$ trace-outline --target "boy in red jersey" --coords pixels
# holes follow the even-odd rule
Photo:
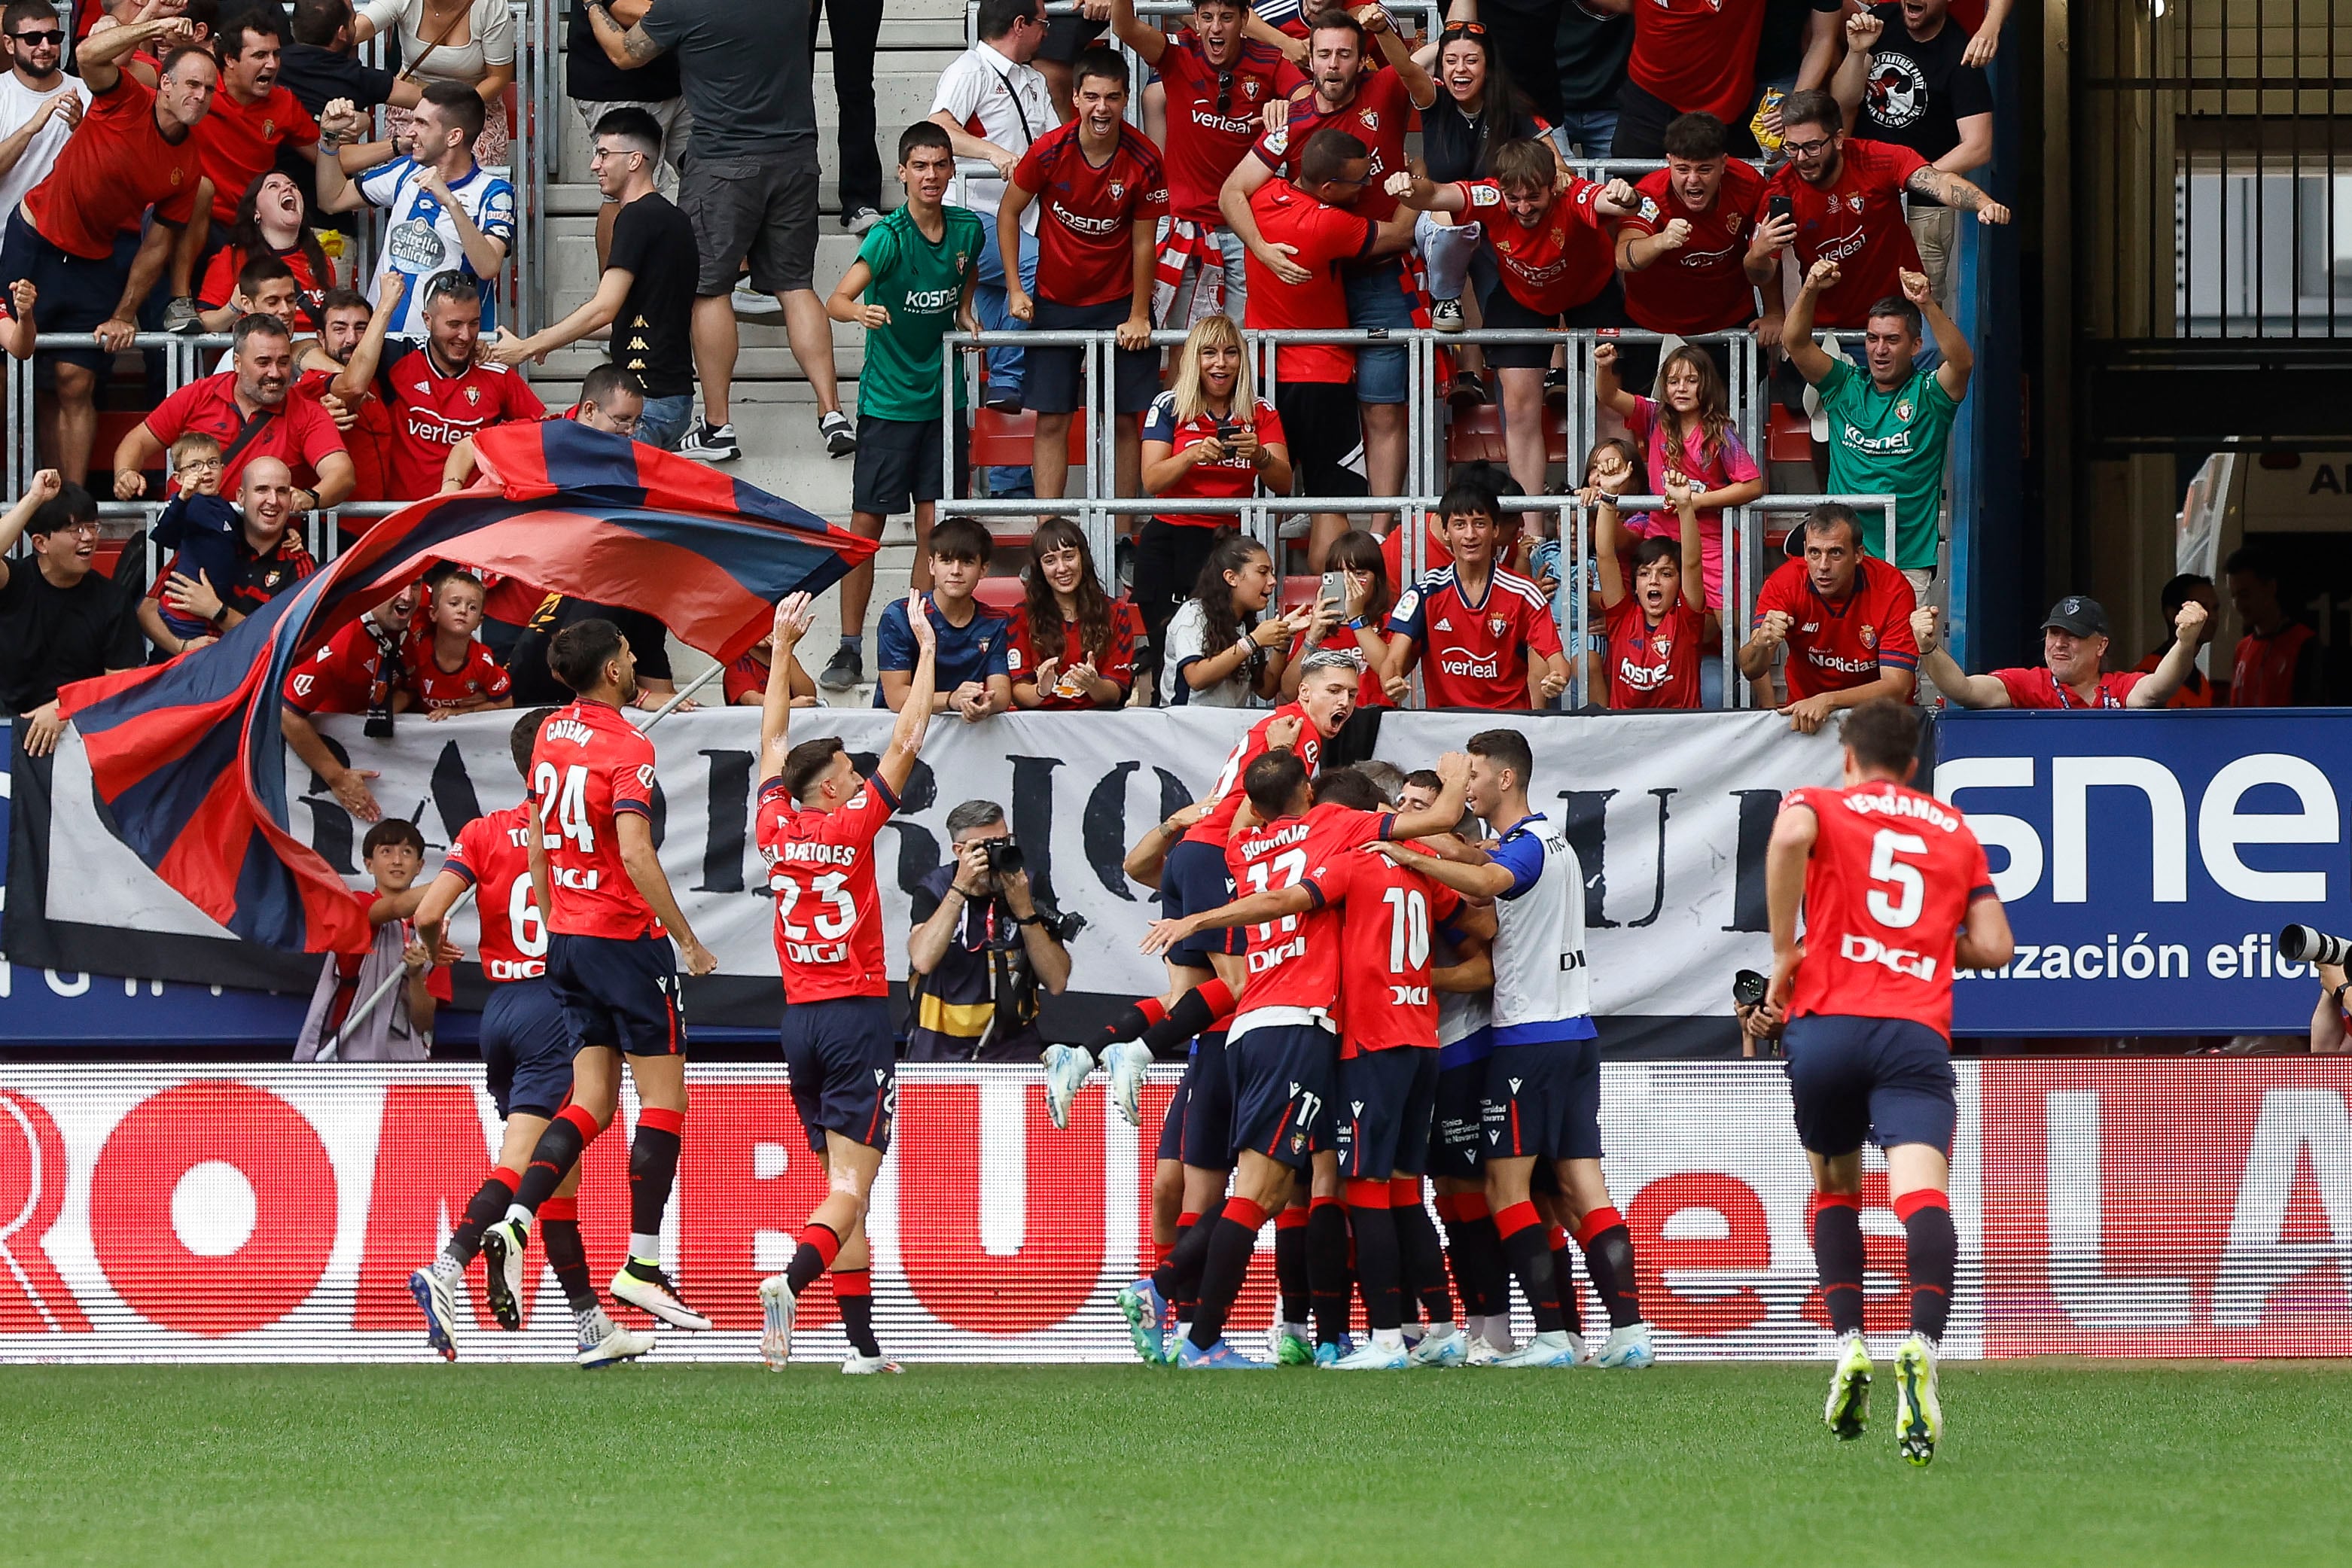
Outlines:
[[[1814,1176],[1813,1240],[1823,1298],[1842,1345],[1824,1417],[1840,1439],[1857,1438],[1865,1427],[1872,1364],[1864,1340],[1862,1145],[1868,1137],[1885,1149],[1890,1203],[1906,1228],[1912,1332],[1896,1354],[1898,1448],[1913,1465],[1927,1465],[1941,1430],[1935,1362],[1948,1312],[1958,1243],[1946,1197],[1957,1108],[1948,1040],[1953,967],[1999,968],[2011,957],[2011,935],[1981,847],[1958,810],[1908,787],[1916,768],[1919,716],[1907,705],[1882,699],[1857,707],[1843,723],[1844,770],[1842,789],[1801,788],[1785,797],[1767,852],[1767,890],[1774,961],[1768,1007],[1788,1018],[1782,1033],[1797,1125]]]
[[[1603,630],[1609,661],[1607,706],[1617,710],[1638,708],[1686,709],[1700,706],[1700,661],[1708,651],[1706,612],[1683,597],[1683,583],[1704,583],[1703,543],[1693,486],[1686,477],[1670,471],[1664,495],[1680,519],[1679,540],[1655,536],[1636,538],[1631,555],[1631,591],[1626,581],[1625,535],[1614,498],[1633,480],[1630,469],[1601,482],[1602,501],[1596,517],[1594,540],[1596,573],[1604,607]]]
[[[1012,173],[997,215],[1000,248],[1014,259],[1006,268],[1008,310],[1043,331],[1117,329],[1108,407],[1115,416],[1115,495],[1139,493],[1139,418],[1158,393],[1158,356],[1150,350],[1151,293],[1157,267],[1156,225],[1168,210],[1167,179],[1157,147],[1123,119],[1129,87],[1126,61],[1113,50],[1087,49],[1076,64],[1075,116],[1034,141]],[[1066,485],[1070,423],[1081,397],[1083,348],[1027,349],[1024,405],[1036,413],[1033,465],[1037,497],[1057,499]],[[1043,203],[1037,225],[1036,299],[1019,282],[1020,218],[1034,199]]]
[[[481,581],[467,571],[454,571],[444,577],[434,591],[428,632],[416,639],[405,663],[409,667],[401,706],[421,706],[432,721],[462,713],[512,706],[511,678],[475,634],[482,621],[485,593]]]
[[[1810,512],[1789,539],[1803,557],[1782,564],[1768,577],[1756,600],[1753,631],[1736,656],[1739,672],[1756,684],[1760,698],[1771,701],[1770,672],[1775,650],[1786,643],[1789,702],[1779,706],[1798,733],[1815,733],[1832,712],[1881,697],[1907,702],[1914,688],[1918,653],[1910,622],[1916,600],[1909,582],[1895,566],[1864,553],[1861,521],[1850,507],[1827,502]]]
[[[845,1372],[896,1373],[873,1337],[866,1215],[875,1175],[888,1147],[895,1113],[895,1036],[887,1008],[888,981],[874,863],[874,838],[894,812],[918,758],[932,709],[939,639],[920,594],[904,601],[918,655],[890,741],[869,777],[860,778],[837,737],[790,744],[791,694],[784,671],[814,617],[810,595],[799,592],[778,603],[772,635],[772,665],[763,710],[756,835],[774,898],[774,935],[786,1002],[780,1037],[793,1096],[809,1144],[828,1174],[829,1194],[808,1218],[788,1269],[761,1281],[762,1355],[772,1371],[785,1367],[798,1298],[829,1270],[852,1349]]]
[[[1616,248],[1629,319],[1646,330],[1685,336],[1727,331],[1754,323],[1759,341],[1768,347],[1778,342],[1783,310],[1778,288],[1769,289],[1759,318],[1757,287],[1744,268],[1746,250],[1764,193],[1764,178],[1748,162],[1727,157],[1724,122],[1704,112],[1680,115],[1666,127],[1664,139],[1666,167],[1646,174],[1633,186],[1642,202],[1619,225]],[[1644,392],[1656,374],[1657,345],[1627,343],[1620,346],[1620,370],[1626,385]],[[1710,345],[1723,364],[1729,355]]]
[[[2045,663],[2033,668],[2002,668],[1983,675],[1969,676],[1939,644],[1937,611],[1930,607],[1915,612],[1911,622],[1927,674],[1946,701],[1960,708],[2080,709],[2150,709],[2166,707],[2192,670],[2207,617],[2204,605],[2190,599],[2177,612],[2175,640],[2152,672],[2102,672],[2110,640],[2105,609],[2087,596],[2071,595],[2055,603],[2042,624]]]
[[[506,1125],[495,1167],[471,1199],[442,1251],[427,1268],[411,1272],[408,1284],[426,1323],[430,1344],[446,1360],[456,1360],[454,1285],[480,1249],[483,1233],[503,1215],[521,1179],[517,1172],[572,1091],[572,1050],[561,1007],[546,977],[547,929],[530,877],[528,838],[533,820],[528,802],[476,818],[463,827],[414,916],[420,942],[432,953],[443,950],[449,914],[469,888],[478,888],[479,963],[492,990],[479,1023],[488,1088]],[[540,1210],[544,1247],[574,1315],[578,1337],[577,1364],[587,1370],[635,1358],[654,1347],[654,1335],[616,1325],[604,1311],[589,1273],[576,1218],[576,1166]],[[501,1328],[516,1330],[522,1324],[522,1306],[500,1270],[485,1269],[488,1301]],[[539,729],[556,710],[541,708],[520,717],[509,734],[513,760],[527,782]]]
[[[540,1137],[505,1218],[484,1232],[486,1266],[505,1273],[505,1288],[519,1298],[524,1287],[523,1254],[531,1220],[618,1111],[619,1064],[625,1056],[642,1106],[630,1150],[631,1256],[608,1287],[614,1297],[679,1328],[706,1330],[710,1322],[684,1303],[659,1264],[659,1233],[677,1166],[688,1098],[684,1076],[686,1036],[673,939],[688,975],[709,975],[719,962],[688,926],[658,860],[651,828],[656,748],[620,712],[636,700],[635,657],[626,639],[610,621],[589,618],[564,629],[549,644],[549,668],[577,697],[541,727],[533,752],[529,797],[546,831],[526,836],[531,883],[549,928],[548,974],[573,1052],[573,1095]]]
[[[1139,1343],[1166,1356],[1163,1335],[1171,1283],[1190,1267],[1198,1270],[1199,1307],[1174,1358],[1181,1366],[1248,1371],[1265,1366],[1223,1343],[1223,1330],[1265,1218],[1288,1202],[1297,1176],[1315,1165],[1336,1176],[1338,1154],[1321,1144],[1323,1117],[1337,1093],[1342,927],[1319,883],[1344,876],[1329,863],[1376,841],[1447,831],[1458,821],[1468,775],[1467,758],[1451,754],[1440,763],[1444,788],[1437,803],[1423,811],[1398,816],[1315,799],[1304,762],[1292,752],[1276,750],[1253,761],[1242,776],[1248,810],[1264,823],[1231,837],[1227,857],[1248,894],[1218,909],[1155,923],[1144,938],[1145,951],[1162,951],[1205,928],[1249,926],[1248,972],[1228,1036],[1235,1185],[1214,1224],[1195,1227],[1192,1256],[1180,1245],[1159,1275],[1128,1287],[1119,1299]],[[1345,1327],[1343,1306],[1337,1323],[1318,1323],[1318,1364],[1337,1364],[1337,1333]]]
[[[1548,706],[1568,685],[1568,667],[1550,605],[1533,582],[1496,565],[1504,536],[1499,502],[1492,491],[1475,480],[1462,479],[1451,485],[1439,502],[1453,561],[1400,594],[1387,623],[1389,654],[1384,678],[1402,677],[1418,664],[1423,667],[1426,706],[1512,711]]]

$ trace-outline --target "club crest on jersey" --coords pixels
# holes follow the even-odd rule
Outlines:
[[[1506,632],[1507,624],[1504,618],[1497,616],[1490,616],[1486,622],[1491,635],[1500,636]]]
[[[479,389],[469,385],[465,388],[465,396],[469,405],[478,405],[480,401],[480,393]]]
[[[640,786],[649,790],[653,789],[655,784],[655,768],[650,765],[640,765],[637,769],[637,776]]]
[[[1846,202],[1851,210],[1857,214],[1863,213],[1865,205],[1864,199],[1860,193],[1847,195]]]
[[[1379,128],[1379,115],[1377,110],[1364,110],[1360,117],[1365,130],[1377,131]]]
[[[1864,623],[1860,629],[1859,637],[1862,643],[1866,649],[1875,649],[1878,637],[1877,629],[1873,625]]]
[[[1913,416],[1915,406],[1906,399],[1899,402],[1895,406],[1895,412],[1898,420],[1907,423]]]
[[[1123,181],[1113,180],[1108,183],[1109,193],[1114,200],[1123,199],[1126,187]]]
[[[1244,78],[1240,83],[1245,96],[1254,99],[1259,96],[1260,84],[1256,78]]]

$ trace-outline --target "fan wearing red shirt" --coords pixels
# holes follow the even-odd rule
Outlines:
[[[1132,0],[1111,0],[1111,30],[1156,73],[1167,97],[1164,149],[1170,210],[1160,228],[1153,317],[1166,326],[1186,326],[1220,312],[1239,319],[1244,315],[1246,288],[1241,241],[1225,224],[1219,206],[1220,191],[1262,131],[1264,107],[1288,96],[1307,79],[1278,50],[1244,37],[1244,26],[1252,13],[1245,0],[1196,0],[1189,35],[1179,38],[1136,16]]]
[[[1531,580],[1501,569],[1496,562],[1505,536],[1498,500],[1476,480],[1458,480],[1442,496],[1439,508],[1452,563],[1403,591],[1389,617],[1386,679],[1406,675],[1418,663],[1424,675],[1425,706],[1516,711],[1544,708],[1566,688],[1569,672],[1551,606]]]
[[[1603,630],[1608,664],[1607,706],[1613,710],[1697,708],[1700,705],[1700,661],[1710,650],[1706,612],[1684,597],[1684,585],[1703,583],[1703,544],[1695,497],[1687,485],[1668,486],[1665,497],[1679,518],[1678,538],[1657,536],[1633,538],[1630,562],[1625,559],[1626,534],[1612,494],[1605,489],[1595,524],[1594,549],[1598,582],[1604,607]],[[1626,473],[1618,487],[1632,480]]]
[[[1706,111],[1725,124],[1745,124],[1756,107],[1755,68],[1768,6],[1767,0],[1640,0],[1629,7],[1633,32],[1611,152],[1619,158],[1650,159],[1664,156],[1663,133],[1677,114]]]
[[[1882,699],[1856,708],[1843,723],[1843,787],[1797,789],[1784,799],[1767,850],[1767,893],[1774,965],[1766,1007],[1749,1027],[1787,1019],[1782,1035],[1798,1132],[1813,1174],[1812,1237],[1823,1300],[1841,1345],[1824,1419],[1840,1438],[1862,1435],[1873,1368],[1864,1339],[1865,1252],[1860,1226],[1865,1141],[1885,1150],[1887,1198],[1905,1228],[1911,1336],[1895,1354],[1897,1450],[1913,1465],[1929,1464],[1942,1427],[1935,1366],[1949,1309],[1958,1244],[1947,1195],[1958,1102],[1948,1040],[1954,967],[1997,969],[2011,960],[2013,940],[1983,850],[1958,810],[1912,788],[1921,719],[1909,706]]]
[[[760,777],[755,833],[774,900],[774,936],[785,998],[781,1038],[793,1102],[808,1143],[828,1176],[827,1195],[807,1218],[788,1269],[761,1281],[762,1356],[772,1369],[786,1365],[797,1300],[824,1272],[869,1269],[865,1219],[873,1181],[891,1139],[896,1108],[895,1048],[875,862],[875,837],[896,810],[918,759],[933,706],[939,637],[919,594],[908,601],[908,625],[918,650],[908,695],[872,775],[861,778],[837,737],[789,742],[790,696],[782,671],[814,620],[811,595],[797,592],[778,604],[772,632],[772,666],[762,708]]]
[[[1284,257],[1268,247],[1286,241],[1267,232],[1252,196],[1277,175],[1311,189],[1327,179],[1306,167],[1307,150],[1327,129],[1346,131],[1362,143],[1368,165],[1356,204],[1360,216],[1385,226],[1397,204],[1386,189],[1389,175],[1408,169],[1404,138],[1418,123],[1418,112],[1436,103],[1436,85],[1398,37],[1387,12],[1374,5],[1358,16],[1333,9],[1313,17],[1308,42],[1312,86],[1293,97],[1288,125],[1264,136],[1227,180],[1220,197],[1221,211],[1255,261],[1285,287],[1305,283],[1315,267],[1301,256]],[[1356,400],[1361,406],[1362,441],[1369,494],[1401,494],[1406,469],[1407,354],[1400,347],[1365,350],[1358,358]],[[1402,242],[1341,267],[1347,327],[1405,329],[1426,322],[1412,270],[1389,255],[1410,241]],[[1319,571],[1329,542],[1347,528],[1344,518],[1318,516],[1309,542],[1309,568]],[[1304,446],[1304,425],[1278,392],[1276,400]],[[1364,65],[1376,46],[1386,64],[1366,75]],[[1253,301],[1264,290],[1259,273],[1250,273]],[[1341,192],[1322,199],[1344,203]]]
[[[1750,234],[1765,197],[1766,181],[1750,163],[1727,157],[1724,123],[1710,114],[1695,113],[1679,116],[1665,128],[1664,149],[1667,167],[1646,174],[1634,185],[1641,203],[1619,225],[1616,261],[1623,275],[1626,315],[1644,330],[1685,336],[1733,330],[1759,320],[1758,292],[1744,266]],[[1654,347],[1627,344],[1619,350],[1628,385],[1645,388],[1656,367]],[[1759,335],[1772,337],[1783,311],[1777,289],[1768,290]]]
[[[2260,547],[2241,547],[2223,562],[2223,580],[2244,632],[2235,650],[2230,706],[2244,707],[2275,707],[2323,705],[2326,700],[2324,648],[2310,627],[2288,615],[2279,597],[2280,569]]]
[[[225,457],[223,490],[240,488],[248,465],[268,457],[283,464],[296,483],[291,503],[297,513],[336,506],[352,494],[355,469],[331,416],[315,398],[293,395],[296,364],[291,330],[275,317],[257,315],[240,320],[233,336],[230,368],[181,386],[122,437],[114,453],[113,491],[116,500],[136,500],[146,494],[145,475],[183,434],[195,430],[216,439]]]
[[[365,382],[344,389],[336,386],[371,327],[374,311],[364,297],[353,289],[333,288],[322,298],[319,335],[306,351],[295,392],[326,410],[324,396],[333,392],[350,422],[338,427],[353,466],[352,487],[347,500],[379,503],[390,498],[390,471],[393,423],[382,399],[370,392]],[[399,287],[387,280],[388,292]]]
[[[1150,348],[1156,225],[1168,210],[1166,178],[1157,147],[1124,119],[1129,89],[1127,62],[1114,50],[1093,47],[1076,62],[1075,117],[1033,141],[1008,180],[998,214],[999,245],[1015,262],[1006,269],[1008,310],[1040,331],[1117,329],[1112,368],[1116,494],[1138,493],[1138,418],[1159,392],[1158,354]],[[1038,497],[1061,497],[1066,480],[1070,421],[1079,403],[1087,350],[1077,348],[1027,349],[1024,405],[1035,413],[1033,469]],[[1034,200],[1043,203],[1037,225],[1036,299],[1020,282],[1021,218]]]
[[[210,187],[210,218],[213,233],[207,250],[226,245],[241,200],[253,182],[278,164],[280,149],[290,149],[305,162],[316,164],[320,130],[313,117],[278,78],[284,47],[289,40],[285,16],[271,6],[244,11],[217,41],[222,62],[219,85],[207,115],[194,131],[203,172]]]
[[[1031,540],[1024,603],[1009,620],[1013,641],[1006,656],[1014,704],[1022,708],[1086,711],[1123,707],[1135,679],[1135,650],[1144,626],[1135,605],[1125,597],[1113,597],[1103,589],[1083,529],[1066,519],[1054,518],[1041,524]]]
[[[614,1297],[680,1329],[708,1330],[710,1321],[685,1304],[660,1265],[660,1231],[677,1166],[687,1101],[681,987],[671,940],[688,975],[708,975],[719,963],[688,927],[660,863],[652,833],[656,748],[621,712],[638,696],[635,652],[612,622],[591,618],[564,628],[549,644],[548,666],[576,697],[538,729],[530,763],[530,801],[542,831],[526,834],[531,882],[548,925],[547,972],[574,1053],[575,1093],[542,1133],[505,1218],[484,1232],[486,1264],[519,1299],[525,1286],[524,1249],[531,1220],[618,1111],[619,1066],[625,1060],[641,1106],[629,1155],[631,1201],[629,1259],[607,1287]]]
[[[1360,708],[1392,707],[1410,686],[1402,677],[1395,683],[1394,696],[1382,674],[1386,660],[1385,624],[1395,600],[1381,541],[1360,528],[1339,536],[1327,558],[1328,572],[1339,573],[1344,591],[1335,599],[1321,597],[1318,586],[1318,618],[1295,636],[1281,680],[1286,690],[1294,694],[1303,685],[1309,654],[1329,651],[1354,658],[1361,667],[1356,706]]]
[[[482,622],[485,591],[479,579],[466,571],[453,571],[443,577],[434,591],[428,628],[411,641],[402,706],[422,707],[432,721],[467,712],[512,706],[511,678],[476,634]]]
[[[2166,707],[2191,672],[2208,617],[2204,605],[2192,600],[2182,604],[2175,621],[2175,638],[2152,673],[2103,671],[2110,640],[2104,607],[2087,596],[2071,595],[2056,602],[2043,623],[2044,664],[2032,668],[2003,668],[1978,677],[1967,675],[1938,643],[1936,610],[1925,606],[1914,613],[1912,624],[1924,671],[1946,702],[1962,708],[2078,709],[2151,709]]]
[[[1838,265],[1839,281],[1822,292],[1814,315],[1817,327],[1860,329],[1876,300],[1902,295],[1898,272],[1922,270],[1916,247],[1904,217],[1901,196],[1907,190],[1976,214],[1980,224],[2008,224],[2011,211],[1969,181],[1931,165],[1908,148],[1851,138],[1844,130],[1844,113],[1829,92],[1811,90],[1790,94],[1782,107],[1788,162],[1769,180],[1753,211],[1755,230],[1744,264],[1748,279],[1770,294],[1781,277],[1780,249],[1794,244],[1801,274],[1824,257]],[[1788,200],[1790,216],[1775,222],[1769,207],[1775,197]]]
[[[407,501],[439,495],[452,449],[480,431],[505,423],[544,419],[548,412],[520,374],[502,365],[477,361],[474,351],[480,334],[481,303],[478,286],[457,272],[443,272],[425,283],[426,340],[388,352],[385,341],[386,326],[398,308],[399,292],[387,281],[368,329],[331,387],[340,396],[372,387],[383,402],[392,427],[389,500]]]
[[[49,332],[94,335],[91,347],[54,352],[59,469],[69,483],[85,483],[96,426],[93,395],[98,378],[136,333],[139,310],[169,265],[173,297],[187,296],[194,255],[173,250],[179,235],[194,215],[202,172],[193,131],[205,118],[218,76],[210,54],[187,45],[188,23],[173,17],[110,29],[79,48],[76,62],[91,98],[48,172],[6,217],[0,262],[6,281],[31,280],[38,292],[41,326]],[[121,62],[151,39],[172,42],[159,88],[152,89],[121,69]]]
[[[1761,701],[1773,702],[1770,671],[1776,651],[1786,644],[1789,703],[1777,706],[1799,733],[1814,734],[1832,712],[1881,696],[1907,703],[1915,687],[1918,653],[1911,622],[1916,596],[1899,570],[1862,551],[1862,524],[1852,509],[1833,503],[1816,507],[1790,536],[1790,547],[1803,553],[1771,572],[1758,595],[1751,635],[1736,654],[1738,671],[1754,684]]]

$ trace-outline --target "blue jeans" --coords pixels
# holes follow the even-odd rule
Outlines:
[[[1572,158],[1596,159],[1608,156],[1612,152],[1619,111],[1612,107],[1565,113],[1559,124],[1554,127],[1554,135],[1564,155]]]
[[[694,395],[689,392],[664,397],[645,399],[635,439],[665,451],[675,451],[691,419]]]
[[[983,330],[1018,331],[1025,325],[1010,315],[995,214],[977,212],[983,232],[973,295],[973,309]],[[1000,347],[988,350],[989,395],[1020,394],[1024,376],[1023,350]],[[1020,272],[1022,287],[1034,298],[1038,245],[1034,235],[1024,232],[1020,240]]]

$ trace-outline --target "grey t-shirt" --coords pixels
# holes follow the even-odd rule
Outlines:
[[[816,135],[811,59],[807,51],[808,0],[656,0],[641,24],[647,37],[677,57],[682,90],[694,119],[688,156],[700,160],[774,155]]]

